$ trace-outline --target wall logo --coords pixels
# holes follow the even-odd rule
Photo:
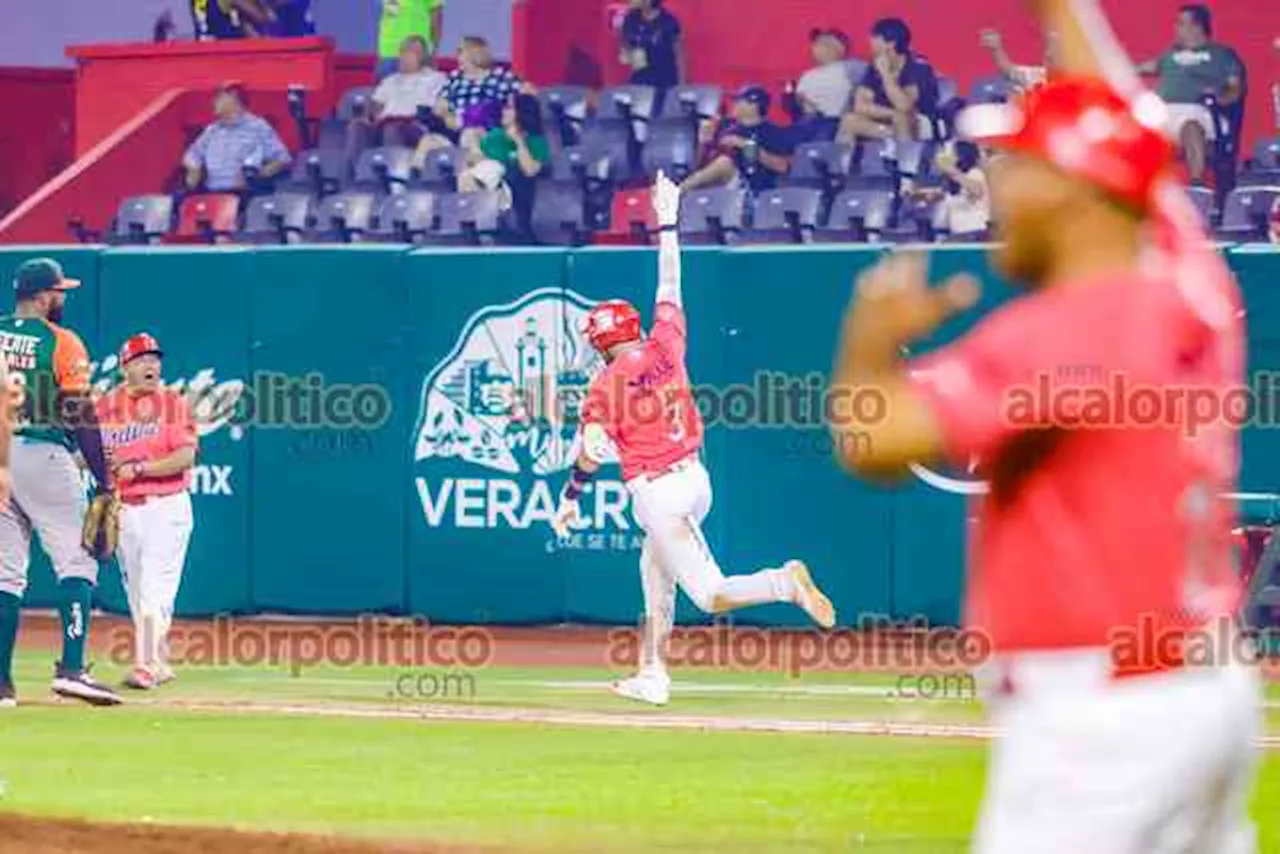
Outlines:
[[[422,386],[420,412],[414,435],[415,486],[429,527],[544,529],[554,514],[563,477],[578,453],[579,414],[592,376],[602,361],[577,330],[594,302],[572,291],[550,287],[537,289],[508,304],[481,308],[467,321],[451,351],[429,372]],[[565,545],[571,548],[629,549],[634,547],[626,514],[628,493],[619,481],[599,477],[583,500],[584,531]]]

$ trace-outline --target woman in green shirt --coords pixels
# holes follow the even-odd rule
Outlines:
[[[551,158],[550,148],[543,127],[541,105],[535,96],[519,94],[512,97],[503,108],[501,124],[486,133],[479,142],[478,150],[469,152],[469,160],[474,164],[459,177],[459,190],[464,192],[482,189],[499,189],[503,182],[510,191],[512,208],[519,230],[527,235],[537,180]]]

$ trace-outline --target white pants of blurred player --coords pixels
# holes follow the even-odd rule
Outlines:
[[[1003,732],[993,745],[984,806],[974,849],[979,854],[1251,854],[1256,850],[1253,829],[1247,814],[1255,757],[1255,740],[1262,732],[1262,688],[1255,668],[1238,662],[1112,679],[1106,652],[1069,651],[1012,655],[1003,672],[1015,688],[992,702],[993,721]]]
[[[135,635],[135,665],[155,672],[167,666],[167,636],[171,626],[193,524],[192,504],[188,493],[184,491],[175,494],[148,498],[140,503],[125,502],[121,508],[118,560],[128,599]]]
[[[676,464],[663,474],[634,477],[626,485],[631,495],[633,516],[646,534],[640,562],[645,607],[649,628],[642,656],[642,669],[664,669],[658,653],[673,624],[677,584],[701,610],[710,613],[758,604],[793,601],[794,583],[784,569],[764,569],[749,575],[724,575],[703,535],[701,525],[712,506],[712,490],[708,472],[696,455]]]

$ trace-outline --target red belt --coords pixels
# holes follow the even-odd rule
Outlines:
[[[665,475],[671,474],[674,472],[683,471],[698,461],[698,456],[696,452],[683,457],[659,469],[655,469],[652,471],[642,471],[635,477],[650,480],[656,480]]]
[[[169,493],[128,496],[121,496],[120,500],[122,504],[133,506],[139,506],[144,505],[151,500],[171,497],[180,494],[181,490]]]

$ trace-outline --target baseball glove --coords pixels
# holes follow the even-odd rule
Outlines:
[[[99,560],[107,560],[113,556],[118,546],[120,521],[120,500],[118,495],[111,491],[96,492],[90,502],[84,521],[82,532],[82,547],[92,556]]]

